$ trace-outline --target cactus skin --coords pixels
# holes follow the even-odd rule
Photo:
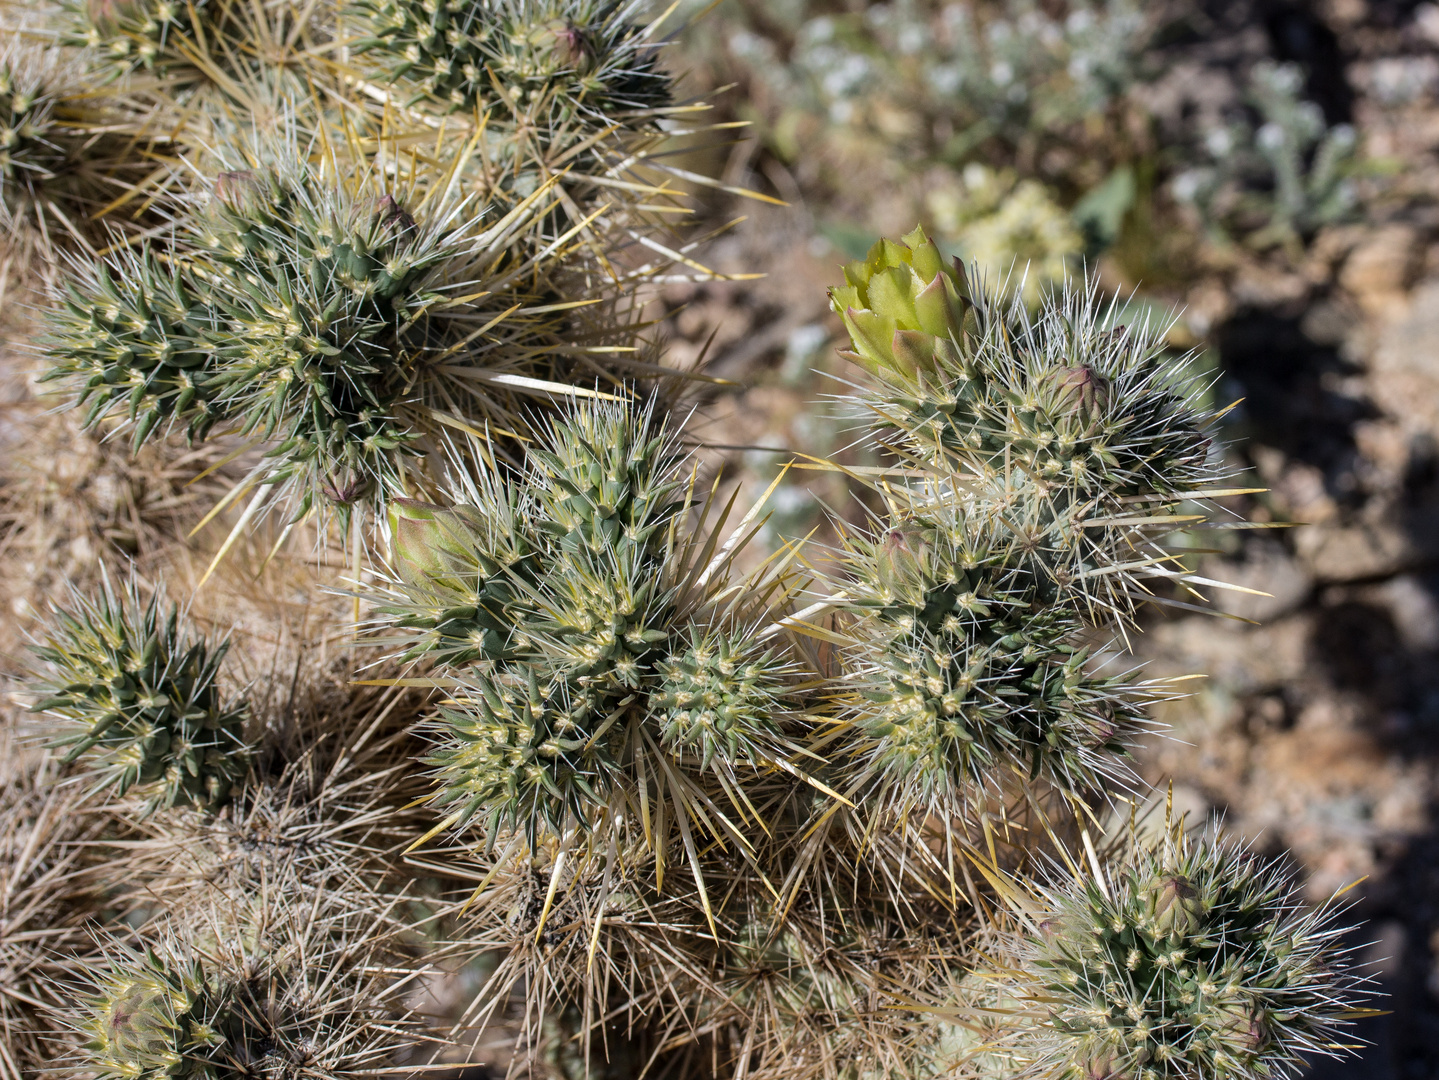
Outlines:
[[[274,882],[269,886],[226,895],[184,918],[163,916],[145,927],[146,948],[143,957],[118,940],[101,943],[107,964],[89,977],[95,990],[73,1002],[61,1017],[87,1038],[84,1065],[105,1080],[215,1080],[259,1076],[283,1080],[339,1080],[391,1062],[396,1048],[407,1043],[413,1027],[388,978],[400,956],[394,927],[376,928],[373,909],[352,907],[343,889],[299,899]]]
[[[487,3],[459,3],[448,0],[359,0],[355,5],[361,24],[371,32],[352,45],[356,52],[390,60],[389,76],[417,87],[416,101],[427,96],[454,109],[471,110],[505,98],[515,109],[539,103],[556,129],[565,125],[604,126],[625,114],[660,108],[669,103],[669,80],[655,62],[656,44],[643,39],[636,21],[645,15],[642,5],[629,0],[491,0]]]
[[[1107,888],[1092,879],[1071,879],[1045,891],[1037,932],[1026,937],[1020,949],[1025,982],[1015,996],[1028,1000],[1042,1020],[1018,1036],[1015,1045],[1022,1058],[1041,1065],[1045,1075],[1130,1077],[1134,1080],[1248,1080],[1299,1075],[1306,1054],[1332,1056],[1341,1049],[1334,1040],[1362,996],[1346,967],[1331,912],[1306,910],[1277,865],[1266,865],[1240,846],[1190,837],[1176,825],[1153,846],[1137,840],[1108,875]]]
[[[520,824],[536,837],[542,826],[558,834],[573,820],[586,821],[592,807],[603,802],[618,773],[617,757],[626,730],[611,728],[610,738],[602,738],[586,707],[573,704],[567,685],[540,687],[533,677],[517,690],[492,681],[483,681],[467,694],[457,695],[452,706],[442,709],[438,720],[443,741],[426,762],[436,768],[437,791],[431,803],[439,808],[459,807],[448,820],[450,828],[463,829],[475,816],[483,819],[491,836],[499,827]]]
[[[479,504],[398,519],[396,552],[402,556],[401,590],[406,602],[387,607],[392,612],[414,611],[440,587],[456,602],[434,616],[428,612],[399,620],[427,631],[409,655],[431,653],[454,666],[467,688],[440,716],[442,745],[431,760],[438,769],[437,805],[454,806],[453,825],[460,826],[478,814],[493,828],[522,824],[533,837],[542,826],[559,831],[568,820],[586,820],[621,776],[620,758],[631,731],[623,716],[647,708],[675,617],[674,592],[665,575],[671,525],[679,511],[680,459],[661,426],[620,406],[578,407],[569,419],[555,421],[531,454],[523,485],[494,476],[471,486]],[[509,508],[512,524],[496,530],[490,509]],[[514,553],[501,570],[497,540]],[[463,578],[435,568],[461,566]]]
[[[199,961],[169,965],[148,947],[142,960],[113,970],[101,983],[99,993],[88,1003],[90,1014],[82,1028],[89,1036],[86,1046],[89,1066],[102,1078],[118,1080],[157,1080],[162,1077],[213,1077],[217,1074],[208,1056],[226,1041],[213,1025],[216,1002]]]
[[[146,796],[146,812],[182,803],[208,809],[224,803],[249,766],[243,733],[248,714],[245,704],[224,704],[215,681],[229,642],[214,647],[185,633],[178,607],[164,614],[158,597],[143,605],[133,585],[119,597],[107,583],[103,594],[94,601],[74,594],[70,611],[60,611],[47,641],[33,650],[51,668],[36,686],[45,696],[32,708],[61,719],[66,730],[51,741],[53,746],[66,747],[65,762],[88,756],[96,778],[94,788],[122,795],[134,787]]]

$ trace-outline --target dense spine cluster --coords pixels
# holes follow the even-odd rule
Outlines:
[[[1016,941],[1019,963],[1003,983],[1012,998],[1032,1011],[1035,1024],[1014,1036],[1013,1053],[1028,1069],[1088,1069],[1088,1074],[1149,1080],[1239,1079],[1297,1075],[1304,1056],[1332,1051],[1344,1022],[1355,1015],[1353,978],[1337,967],[1339,929],[1300,901],[1282,869],[1231,843],[1196,840],[1175,827],[1153,844],[1132,839],[1103,876],[1060,877],[1037,894],[1029,930]]]
[[[912,468],[913,481],[885,488],[889,507],[874,536],[850,539],[846,606],[855,614],[856,657],[865,680],[856,720],[871,741],[861,760],[903,807],[940,801],[961,810],[1006,788],[1006,772],[1078,794],[1124,778],[1123,754],[1130,739],[1147,726],[1143,707],[1157,695],[1148,685],[1093,670],[1091,628],[1125,629],[1148,574],[1179,576],[1156,542],[1183,497],[1198,497],[1217,477],[1204,424],[1154,330],[1106,327],[1092,295],[1066,293],[1036,315],[970,286],[961,267],[944,265],[933,242],[918,230],[900,242],[880,241],[866,261],[851,265],[831,300],[853,337],[854,357],[879,379],[860,399],[876,420],[879,443]]]
[[[246,706],[225,701],[216,679],[229,643],[213,646],[184,632],[177,607],[165,613],[157,595],[145,604],[134,589],[120,595],[108,588],[98,600],[75,596],[71,611],[59,611],[53,631],[35,653],[48,666],[40,686],[43,696],[34,707],[61,721],[51,745],[65,747],[64,762],[85,756],[93,772],[95,788],[122,794],[137,787],[153,809],[185,804],[212,808],[225,802],[247,770]]]
[[[389,76],[439,104],[466,110],[498,104],[525,107],[540,103],[554,129],[569,124],[607,126],[611,117],[633,115],[643,124],[646,112],[670,104],[669,80],[656,63],[658,47],[640,24],[646,9],[632,0],[485,0],[479,3],[438,2],[434,0],[360,0],[357,6],[365,33],[353,46],[359,52],[383,59],[389,66]]]
[[[47,83],[46,75],[54,77],[53,65],[36,65],[36,57],[11,47],[0,59],[0,210],[1,220],[12,222],[21,217],[32,207],[46,181],[54,179],[69,157],[66,139],[57,122],[55,88]]]
[[[268,445],[258,476],[293,493],[301,517],[316,500],[343,506],[365,500],[381,503],[404,493],[406,461],[431,450],[439,424],[434,414],[458,401],[483,409],[484,383],[500,374],[488,366],[489,354],[507,348],[524,363],[533,352],[544,365],[550,325],[523,312],[529,286],[523,252],[510,252],[506,232],[466,230],[450,211],[418,224],[397,194],[376,192],[369,183],[307,166],[261,167],[220,172],[205,208],[185,222],[169,253],[124,250],[99,266],[90,280],[75,286],[51,318],[50,379],[79,383],[88,426],[116,413],[132,426],[134,446],[178,428],[197,441],[220,425]]]
[[[705,597],[713,589],[684,558],[694,544],[680,534],[691,489],[681,456],[661,420],[618,404],[581,405],[528,452],[528,472],[519,481],[488,474],[458,493],[453,507],[398,506],[393,519],[398,575],[380,609],[387,626],[419,636],[404,655],[436,661],[460,682],[439,720],[440,744],[432,758],[439,784],[436,803],[452,809],[448,824],[487,820],[489,833],[503,825],[564,833],[571,825],[592,826],[617,792],[630,801],[648,783],[662,781],[663,766],[644,764],[657,753],[699,770],[751,768],[781,752],[786,668],[773,653],[744,642],[742,621],[726,627],[727,609],[707,609]]]

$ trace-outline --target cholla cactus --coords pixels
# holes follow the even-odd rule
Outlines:
[[[634,0],[487,0],[471,4],[423,0],[355,0],[354,22],[364,35],[352,44],[354,51],[390,61],[390,77],[416,87],[418,100],[427,97],[452,108],[468,110],[500,101],[546,119],[551,128],[607,126],[616,120],[646,127],[651,111],[669,104],[670,81],[655,62],[658,44],[639,23],[645,5]]]
[[[1324,225],[1336,224],[1353,216],[1359,205],[1358,181],[1365,171],[1354,128],[1346,123],[1328,127],[1318,106],[1301,98],[1302,74],[1297,66],[1259,63],[1252,73],[1249,99],[1263,122],[1257,129],[1242,119],[1206,132],[1203,147],[1213,162],[1183,171],[1171,183],[1177,200],[1195,207],[1211,237],[1223,244],[1237,239],[1260,250],[1281,244],[1295,252]]]
[[[88,254],[102,239],[98,223],[114,200],[153,167],[144,157],[145,135],[123,136],[114,131],[122,116],[111,103],[96,97],[88,86],[85,71],[68,49],[29,39],[27,29],[8,27],[0,55],[0,225],[6,232],[6,249],[18,270],[51,279],[59,271],[57,251],[77,247]]]
[[[562,389],[530,375],[554,373],[550,337],[566,305],[523,307],[543,285],[544,263],[526,255],[516,240],[516,215],[482,231],[467,230],[452,209],[417,224],[401,195],[376,191],[362,178],[345,178],[332,158],[324,169],[260,166],[221,173],[205,210],[182,222],[177,254],[162,258],[146,250],[118,252],[52,314],[48,377],[77,383],[90,425],[116,412],[132,423],[134,444],[177,426],[198,439],[220,424],[270,444],[253,478],[276,498],[294,496],[300,517],[318,500],[343,509],[358,502],[382,503],[406,492],[405,465],[433,448],[435,434],[454,407],[510,421],[509,388]]]
[[[169,91],[183,93],[205,84],[219,84],[232,91],[263,65],[277,66],[296,59],[304,50],[293,47],[306,31],[300,22],[304,9],[285,0],[258,8],[231,0],[63,0],[61,39],[68,46],[89,49],[93,63],[109,83],[135,72],[153,76],[168,84]]]
[[[386,957],[394,958],[395,927],[376,920],[373,912],[347,913],[336,897],[301,905],[290,898],[262,892],[250,905],[224,901],[191,925],[151,926],[142,955],[118,940],[107,944],[107,965],[93,976],[94,991],[71,1006],[61,1018],[85,1037],[84,1065],[100,1076],[128,1080],[158,1080],[162,1077],[194,1077],[206,1080],[257,1073],[280,1078],[319,1077],[326,1080],[393,1063],[396,1048],[410,1045],[411,1020],[395,986],[381,971]]]
[[[758,649],[731,633],[693,628],[688,642],[676,642],[669,656],[656,665],[663,681],[654,704],[662,719],[661,744],[699,754],[701,769],[707,770],[716,758],[762,763],[782,731],[775,718],[786,710],[784,699],[789,689],[784,679],[786,665],[771,651]]]
[[[881,386],[860,396],[877,420],[885,446],[930,471],[942,492],[953,476],[982,480],[981,506],[967,511],[970,528],[991,529],[990,516],[1002,513],[1004,540],[1046,594],[1073,607],[1105,608],[1124,618],[1144,592],[1145,577],[1175,577],[1178,572],[1157,544],[1157,537],[1172,530],[1182,501],[1201,499],[1224,474],[1215,459],[1209,418],[1195,402],[1200,388],[1186,371],[1187,360],[1170,355],[1156,326],[1110,327],[1093,288],[1065,292],[1034,317],[970,286],[958,265],[947,267],[921,230],[899,242],[881,241],[865,261],[846,268],[847,286],[831,290],[832,303],[853,335],[855,359],[879,376]],[[921,492],[911,499],[923,504],[949,497]]]
[[[89,1062],[100,1077],[151,1078],[166,1076],[207,1076],[203,1059],[225,1041],[214,1025],[218,1005],[199,961],[167,963],[151,949],[147,949],[141,961],[112,969],[89,1004],[91,1014],[85,1027],[89,1038],[86,1044]]]
[[[182,41],[194,35],[196,17],[208,32],[216,27],[204,26],[226,5],[218,0],[199,0],[193,4],[167,0],[74,0],[65,11],[71,26],[65,40],[68,45],[93,48],[110,68],[112,79],[140,69],[164,72],[181,62]]]
[[[49,77],[53,76],[55,64],[41,61],[12,44],[0,57],[0,215],[8,228],[32,211],[46,182],[54,179],[65,166],[69,153],[56,113],[57,95]]]
[[[1204,414],[1191,404],[1191,388],[1152,330],[1104,329],[1091,294],[1057,297],[1032,319],[1019,301],[1007,307],[968,281],[958,262],[948,267],[922,229],[897,242],[882,240],[830,295],[853,339],[853,358],[878,376],[879,386],[860,395],[886,446],[912,467],[912,480],[879,488],[889,506],[872,537],[849,537],[844,607],[852,613],[853,722],[864,737],[856,750],[857,781],[877,804],[904,815],[923,806],[966,817],[1007,792],[1039,780],[1071,795],[1132,784],[1124,758],[1131,740],[1148,726],[1144,707],[1166,695],[1161,687],[1096,670],[1087,624],[1124,631],[1150,576],[1182,577],[1158,543],[1158,530],[1176,518],[1178,503],[1216,479]]]
[[[216,680],[229,643],[215,647],[186,633],[179,609],[164,612],[158,595],[143,603],[135,583],[118,595],[108,582],[95,600],[72,592],[70,610],[57,610],[55,624],[35,653],[49,667],[36,684],[43,697],[34,707],[63,722],[50,744],[66,747],[65,762],[86,756],[95,775],[94,788],[122,795],[134,788],[145,796],[147,810],[183,804],[214,808],[226,801],[247,770],[248,758],[244,735],[247,707],[225,702]]]
[[[1338,1056],[1345,1048],[1338,1040],[1364,994],[1348,968],[1333,910],[1306,908],[1280,866],[1264,863],[1238,845],[1191,836],[1176,825],[1153,843],[1131,836],[1124,851],[1106,869],[1065,876],[1021,899],[1025,929],[1013,943],[1016,956],[997,982],[1023,1006],[1012,1042],[1013,1053],[1029,1074],[1132,1078],[1136,1080],[1283,1077],[1297,1076],[1308,1056]]]
[[[458,492],[454,509],[400,508],[394,521],[400,576],[378,610],[387,625],[422,631],[405,655],[441,661],[440,673],[460,684],[439,718],[436,804],[452,808],[446,826],[484,820],[488,834],[514,826],[536,836],[599,827],[658,782],[683,812],[696,794],[689,772],[731,775],[790,757],[783,700],[795,672],[778,651],[746,640],[765,613],[727,602],[714,608],[711,597],[745,590],[727,584],[725,570],[738,544],[700,564],[705,532],[681,535],[681,516],[690,497],[681,456],[660,421],[618,403],[580,406],[531,449],[523,485],[491,475]],[[735,827],[711,807],[708,820],[727,833]]]
[[[1196,393],[1182,360],[1171,359],[1156,328],[1106,327],[1103,310],[1091,290],[1069,291],[1032,319],[970,286],[960,265],[945,266],[933,242],[920,229],[900,242],[882,241],[864,262],[846,267],[846,286],[831,291],[832,303],[854,338],[856,358],[884,381],[873,399],[885,426],[894,426],[908,452],[931,462],[947,457],[988,477],[996,476],[1006,457],[1024,474],[1075,504],[1102,492],[1109,497],[1183,493],[1214,479],[1206,417],[1190,402]]]

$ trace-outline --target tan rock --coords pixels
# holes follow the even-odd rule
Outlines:
[[[1302,526],[1294,530],[1294,545],[1297,553],[1312,575],[1320,581],[1339,582],[1379,577],[1399,572],[1415,561],[1418,555],[1414,544],[1401,529],[1388,523],[1379,522],[1340,526],[1327,524]]]
[[[1340,285],[1352,295],[1368,316],[1375,318],[1393,318],[1403,311],[1418,266],[1419,248],[1417,231],[1412,227],[1402,224],[1393,224],[1377,229],[1350,253],[1340,272]]]
[[[1405,313],[1383,329],[1370,363],[1372,397],[1378,406],[1405,426],[1409,432],[1439,432],[1439,279],[1430,278],[1415,289],[1412,303]]]

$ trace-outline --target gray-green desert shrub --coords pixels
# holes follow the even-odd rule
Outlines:
[[[1194,207],[1209,233],[1223,242],[1238,241],[1257,248],[1302,244],[1323,226],[1337,224],[1353,216],[1359,205],[1359,183],[1366,171],[1355,128],[1348,124],[1327,125],[1318,104],[1301,99],[1302,74],[1297,66],[1259,63],[1252,73],[1248,97],[1259,121],[1257,128],[1244,117],[1208,130],[1202,139],[1205,162],[1180,171],[1172,180],[1172,192],[1180,202]]]

